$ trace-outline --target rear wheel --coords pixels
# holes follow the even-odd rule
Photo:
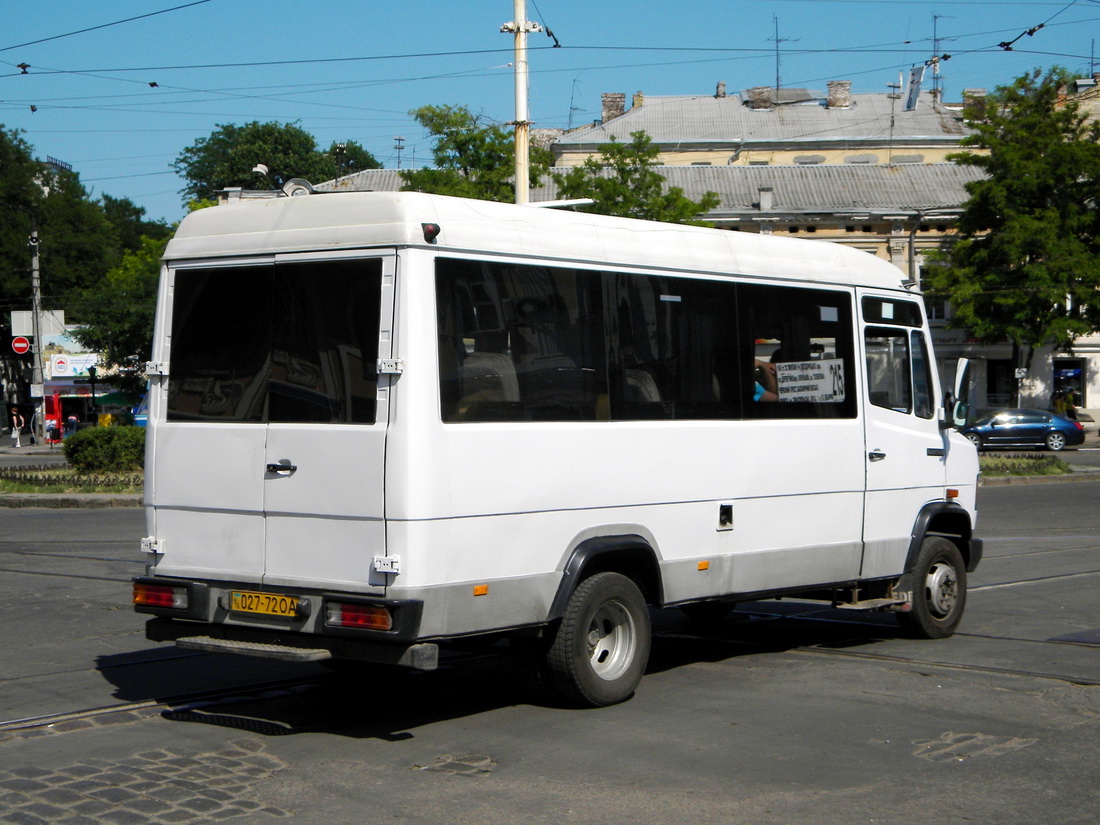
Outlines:
[[[549,675],[557,692],[580,704],[595,707],[615,704],[631,697],[644,672],[649,657],[651,629],[647,605],[637,585],[628,577],[612,572],[603,572],[583,581],[572,594],[547,653]]]
[[[1052,451],[1061,451],[1066,445],[1066,439],[1065,435],[1059,432],[1051,432],[1046,435],[1045,441],[1047,448]]]
[[[945,638],[953,634],[961,620],[965,607],[967,587],[965,566],[961,553],[954,543],[943,537],[934,536],[924,539],[913,570],[914,587],[910,612],[897,614],[899,624],[904,632],[911,637],[928,639]]]

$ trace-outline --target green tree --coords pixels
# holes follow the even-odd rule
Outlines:
[[[107,272],[103,278],[84,292],[79,302],[79,315],[82,325],[73,335],[88,349],[102,354],[105,366],[121,368],[118,379],[113,382],[121,388],[136,392],[144,386],[144,376],[140,368],[150,356],[157,290],[160,272],[160,261],[168,239],[143,237],[136,251],[126,252],[120,264]]]
[[[961,143],[968,150],[948,156],[954,162],[983,169],[987,177],[967,185],[969,197],[959,221],[957,238],[936,257],[942,265],[930,267],[929,280],[933,293],[948,298],[954,309],[953,326],[966,328],[981,342],[1012,342],[1017,366],[1029,367],[1035,349],[1047,344],[1067,350],[1078,337],[1100,328],[1100,144],[1100,125],[1090,124],[1075,102],[1065,102],[1063,90],[1072,76],[1056,67],[1044,73],[1037,69],[968,107],[964,114],[976,131]]]
[[[115,197],[104,193],[100,198],[100,205],[105,216],[112,227],[122,250],[133,251],[140,248],[144,237],[157,238],[166,238],[172,234],[172,227],[163,221],[153,221],[145,220],[146,210],[125,197]]]
[[[715,192],[706,192],[698,203],[687,198],[679,187],[666,187],[665,179],[656,169],[659,150],[644,131],[632,132],[630,143],[619,142],[614,137],[601,148],[599,158],[589,156],[582,166],[573,168],[567,174],[554,174],[561,198],[591,198],[595,203],[585,211],[617,216],[667,222],[708,225],[697,217],[719,205],[720,199]]]
[[[30,278],[31,255],[28,242],[32,232],[37,230],[39,241],[38,248],[44,306],[48,309],[65,308],[67,300],[91,283],[122,257],[111,226],[99,205],[91,199],[75,173],[55,168],[34,160],[31,148],[18,133],[0,128],[0,292],[0,309],[31,309]],[[0,312],[0,325],[7,326],[7,314]]]
[[[423,106],[409,112],[435,140],[433,151],[434,168],[401,171],[404,191],[416,191],[503,202],[513,202],[514,195],[515,150],[513,133],[499,125],[483,123],[481,117],[473,115],[466,107],[444,106]],[[532,146],[530,150],[530,186],[537,186],[549,168],[552,158],[550,152],[542,147]]]
[[[19,132],[0,128],[0,310],[0,324],[7,325],[6,311],[29,306],[29,301],[22,300],[29,295],[29,261],[28,240],[42,195],[41,188],[35,185],[35,178],[42,166],[34,161],[31,148],[22,138]]]
[[[209,137],[201,138],[183,150],[174,162],[173,167],[188,183],[181,191],[185,202],[211,198],[217,190],[229,187],[262,188],[281,185],[291,178],[303,178],[315,183],[364,169],[381,167],[378,161],[360,145],[352,141],[332,145],[327,153],[320,151],[313,136],[296,124],[264,123],[254,121],[243,125],[221,124]],[[260,163],[269,169],[267,180],[252,170]]]

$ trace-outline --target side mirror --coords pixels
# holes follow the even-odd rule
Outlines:
[[[945,406],[946,418],[945,427],[952,427],[959,429],[966,425],[970,414],[970,361],[965,358],[960,358],[957,364],[954,391],[945,398]]]

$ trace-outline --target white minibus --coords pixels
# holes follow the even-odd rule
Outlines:
[[[166,250],[149,379],[145,501],[147,570],[134,581],[134,609],[149,615],[147,638],[193,649],[306,661],[360,661],[432,670],[442,647],[476,638],[508,639],[524,676],[578,705],[605,706],[631,697],[648,663],[651,608],[679,608],[700,621],[718,621],[738,602],[790,596],[895,613],[904,631],[930,639],[952,634],[964,611],[967,573],[981,560],[981,541],[973,536],[978,465],[975,448],[955,430],[965,412],[963,368],[953,396],[940,387],[921,298],[890,263],[840,245],[412,193],[377,192],[234,199],[187,216]]]

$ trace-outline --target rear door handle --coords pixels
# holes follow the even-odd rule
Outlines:
[[[267,472],[284,476],[288,476],[296,471],[298,468],[288,460],[284,459],[277,463],[267,463],[266,468]]]
[[[870,461],[875,462],[880,461],[886,458],[886,453],[878,450],[874,450],[868,453],[868,457]]]

